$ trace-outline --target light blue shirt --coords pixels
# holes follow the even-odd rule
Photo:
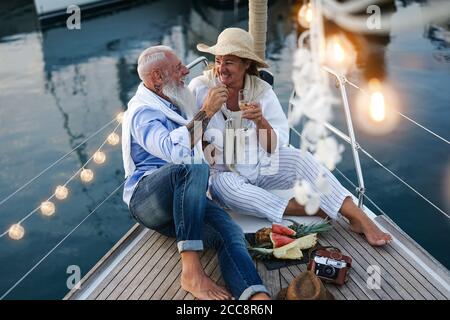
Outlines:
[[[153,172],[167,163],[181,163],[184,158],[193,154],[190,145],[190,135],[186,127],[179,124],[169,119],[160,111],[150,106],[145,105],[136,109],[131,120],[131,156],[136,167],[132,175],[128,177],[125,183],[123,195],[124,202],[129,205],[133,193],[140,179]],[[165,105],[181,115],[185,117],[175,105],[160,97],[158,97]]]

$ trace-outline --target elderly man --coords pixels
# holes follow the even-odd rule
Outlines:
[[[184,79],[189,72],[169,47],[157,46],[146,49],[140,56],[138,62],[138,73],[142,82],[139,86],[135,95],[130,101],[123,122],[123,160],[127,179],[124,189],[124,200],[129,206],[131,214],[139,223],[164,235],[176,238],[182,266],[181,281],[182,288],[200,299],[211,299],[222,300],[232,298],[227,289],[219,286],[205,274],[200,263],[199,254],[206,246],[217,249],[222,275],[233,297],[243,299],[269,299],[268,291],[264,286],[247,251],[242,231],[223,210],[206,197],[209,173],[208,164],[189,164],[194,156],[202,155],[200,135],[194,135],[194,131],[205,129],[211,118],[220,108],[227,98],[227,89],[223,86],[211,90],[199,112],[194,115],[192,121],[188,122],[186,118],[195,108],[195,99],[184,84]]]

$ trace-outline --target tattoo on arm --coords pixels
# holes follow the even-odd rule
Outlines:
[[[193,148],[197,142],[201,139],[203,134],[207,127],[211,118],[207,116],[207,113],[201,109],[194,117],[186,126],[189,132],[191,139],[191,148]],[[197,134],[197,136],[194,135]]]

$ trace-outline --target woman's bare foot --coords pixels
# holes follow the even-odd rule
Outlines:
[[[191,275],[182,274],[181,279],[181,286],[184,290],[189,292],[195,297],[200,300],[230,300],[232,296],[226,289],[218,285],[211,279],[205,274],[193,276]]]
[[[360,208],[356,206],[351,198],[347,197],[344,201],[340,211],[344,217],[348,218],[350,223],[350,229],[354,232],[360,234],[364,234],[368,242],[373,246],[383,246],[389,243],[393,239],[390,235],[380,230],[376,225]]]
[[[389,243],[393,239],[390,235],[382,231],[377,227],[373,221],[364,214],[361,218],[350,220],[350,228],[354,233],[364,234],[368,242],[373,246],[383,246]]]

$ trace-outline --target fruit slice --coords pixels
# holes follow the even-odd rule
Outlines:
[[[270,239],[272,243],[274,248],[277,248],[282,247],[295,241],[297,240],[283,235],[272,232],[270,234]]]
[[[296,247],[301,250],[309,249],[310,248],[316,245],[317,241],[317,234],[311,234],[297,239],[283,246],[278,248],[279,249],[286,251],[292,248]]]
[[[303,257],[303,253],[302,252],[298,247],[294,247],[287,250],[282,249],[283,247],[282,248],[278,248],[273,250],[273,254],[276,258],[281,259],[291,259],[293,260],[297,259],[301,259]]]
[[[272,232],[288,236],[292,236],[291,237],[296,235],[296,231],[295,231],[290,228],[280,224],[273,223],[272,226]]]

